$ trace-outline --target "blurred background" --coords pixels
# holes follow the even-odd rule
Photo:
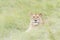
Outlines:
[[[60,40],[60,0],[0,0],[0,40]],[[42,13],[43,15],[43,19],[47,19],[48,20],[47,24],[45,24],[40,28],[37,30],[33,30],[30,32],[26,32],[24,31],[28,28],[30,20],[30,12],[34,13],[32,14],[37,13]]]

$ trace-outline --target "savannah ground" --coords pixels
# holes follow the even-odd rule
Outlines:
[[[0,0],[0,40],[60,40],[60,0]],[[48,20],[48,22],[42,26],[38,28],[40,29],[37,30],[33,30],[29,32],[25,32],[25,31],[28,27],[29,26],[30,18],[29,12],[36,13],[42,13],[43,14],[43,18]]]

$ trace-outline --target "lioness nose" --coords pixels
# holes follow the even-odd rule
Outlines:
[[[35,21],[37,21],[36,19]]]

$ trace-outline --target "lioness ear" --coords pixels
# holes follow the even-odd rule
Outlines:
[[[30,12],[30,16],[33,16],[35,14],[31,13]]]
[[[38,14],[41,16],[42,16],[42,13]]]

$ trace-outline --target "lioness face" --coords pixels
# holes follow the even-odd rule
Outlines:
[[[36,25],[35,26],[40,24],[41,20],[41,14],[33,14],[32,13],[31,18],[32,25]]]

